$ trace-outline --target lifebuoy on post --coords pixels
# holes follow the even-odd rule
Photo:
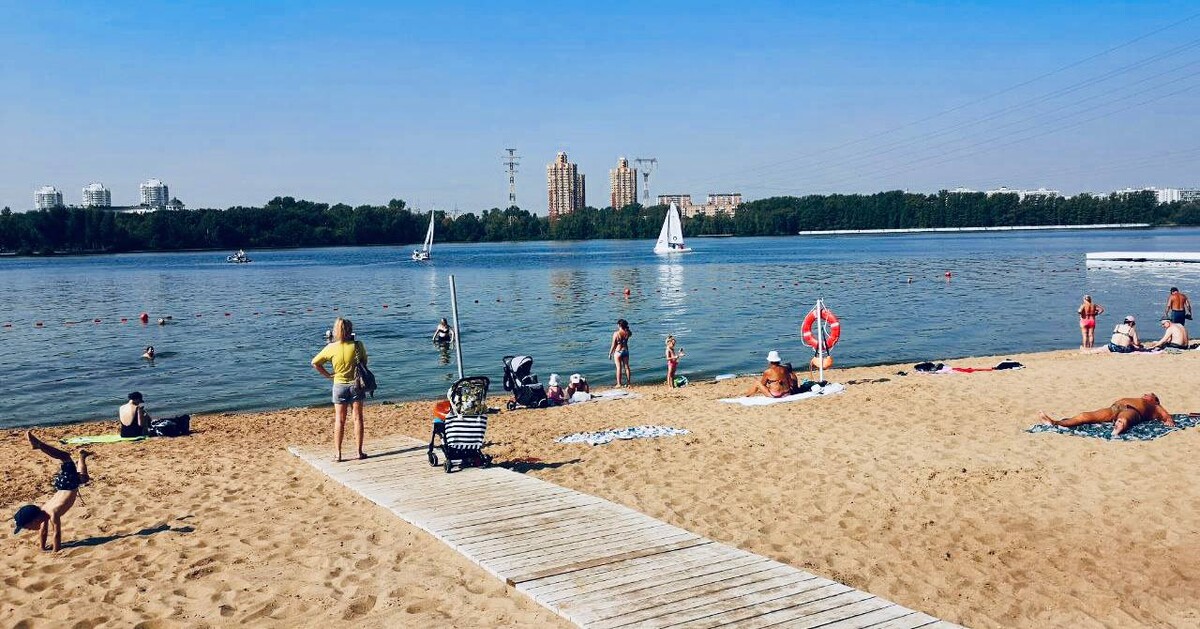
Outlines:
[[[829,351],[839,340],[841,331],[840,322],[835,314],[827,308],[821,308],[821,320],[829,326],[828,334],[824,336],[824,351]],[[814,349],[820,350],[817,339],[813,332],[813,327],[817,319],[817,309],[813,308],[805,317],[802,327],[802,334],[803,342]]]

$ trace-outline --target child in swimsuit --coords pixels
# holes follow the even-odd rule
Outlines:
[[[87,460],[91,453],[87,451],[81,451],[79,464],[77,468],[70,454],[46,444],[36,437],[32,431],[27,431],[27,437],[33,449],[39,450],[60,462],[60,470],[51,480],[56,492],[41,508],[31,504],[23,505],[14,516],[16,527],[14,535],[25,529],[38,528],[40,535],[39,546],[44,550],[58,551],[61,547],[61,518],[74,504],[80,485],[85,484],[89,481],[87,466]],[[47,546],[47,536],[52,527],[54,534],[52,546]]]
[[[667,383],[669,387],[675,388],[675,378],[680,356],[681,358],[684,354],[684,350],[680,349],[676,352],[676,338],[672,335],[668,335],[666,339],[666,344],[665,355],[667,363]]]

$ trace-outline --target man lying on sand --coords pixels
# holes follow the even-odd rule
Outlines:
[[[1138,423],[1155,419],[1171,427],[1176,426],[1172,416],[1162,407],[1158,397],[1153,393],[1148,393],[1138,398],[1123,398],[1116,400],[1110,407],[1080,414],[1073,417],[1060,420],[1053,419],[1044,412],[1039,412],[1040,419],[1055,426],[1072,427],[1087,424],[1114,422],[1112,436],[1116,437]]]
[[[40,537],[39,545],[42,550],[58,551],[61,547],[61,518],[73,505],[78,494],[79,485],[88,483],[87,459],[92,453],[81,450],[78,470],[70,454],[46,444],[33,435],[33,431],[28,431],[27,436],[32,448],[40,451],[61,462],[60,470],[51,481],[57,492],[40,508],[31,504],[20,507],[14,517],[16,525],[14,535],[25,529],[39,528]],[[53,547],[47,547],[48,527],[54,528]]]

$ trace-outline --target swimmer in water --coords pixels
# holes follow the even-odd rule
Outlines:
[[[144,359],[154,361],[156,354],[155,350],[153,346],[147,346],[144,351],[142,358]]]
[[[164,318],[159,318],[156,323],[160,326],[164,326],[167,324],[167,320]]]

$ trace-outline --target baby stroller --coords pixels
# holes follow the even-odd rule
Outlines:
[[[490,380],[484,376],[461,378],[451,386],[447,394],[447,401],[438,403],[435,407],[435,418],[428,450],[428,459],[431,466],[439,466],[439,457],[434,451],[436,441],[440,436],[445,472],[450,473],[455,464],[462,468],[472,465],[487,467],[491,465],[493,459],[482,451],[487,424],[487,396]]]
[[[508,410],[519,408],[546,408],[548,404],[547,396],[543,385],[539,383],[537,376],[532,373],[533,358],[528,356],[519,355],[503,357],[504,371],[504,390],[512,392],[515,398],[507,403]]]

